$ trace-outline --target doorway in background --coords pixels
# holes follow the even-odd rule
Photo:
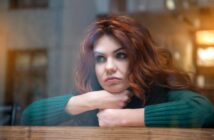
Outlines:
[[[46,97],[47,83],[48,60],[48,54],[46,49],[28,49],[22,50],[18,49],[20,50],[9,50],[7,56],[7,63],[6,82],[5,103],[7,105],[18,106],[16,107],[20,109],[17,113],[17,117],[20,118],[20,115],[23,110],[24,109],[35,100]]]

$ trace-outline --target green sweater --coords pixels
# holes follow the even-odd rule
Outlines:
[[[149,127],[214,127],[214,106],[205,97],[191,91],[185,90],[174,90],[168,91],[161,89],[156,89],[146,96],[147,101],[144,106],[142,103],[137,97],[133,96],[131,102],[124,108],[140,108],[144,107],[145,111],[145,125]],[[69,94],[68,95],[53,97],[46,99],[39,100],[33,103],[23,112],[22,117],[21,123],[24,125],[44,125],[48,126],[55,125],[60,125],[83,126],[98,126],[97,114],[98,110],[94,110],[82,113],[78,115],[73,115],[69,114],[65,111],[65,107],[69,99],[74,95]]]

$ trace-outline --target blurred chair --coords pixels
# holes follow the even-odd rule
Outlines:
[[[10,105],[6,106],[0,106],[0,119],[1,117],[0,121],[0,125],[14,125],[16,122],[16,120],[17,106],[15,105],[8,106]]]

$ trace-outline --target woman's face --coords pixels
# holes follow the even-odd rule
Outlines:
[[[120,44],[110,36],[104,35],[97,42],[94,47],[95,66],[95,70],[98,81],[102,88],[112,93],[116,93],[121,92],[127,89],[129,86],[128,77],[127,79],[128,73],[128,69],[129,63],[127,54]]]

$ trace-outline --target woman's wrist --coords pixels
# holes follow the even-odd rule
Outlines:
[[[95,109],[95,108],[94,104],[93,99],[89,98],[91,97],[90,93],[86,93],[81,95],[71,97],[68,102],[65,108],[68,113],[74,115],[75,115],[91,110]]]
[[[144,119],[144,108],[139,108],[141,109],[122,109],[124,110],[126,115],[122,115],[126,117],[123,118],[123,126],[145,126]]]
[[[100,110],[98,114],[97,113],[98,118],[99,126],[103,127],[107,127],[124,126],[145,126],[144,123],[144,109],[142,108],[138,109],[108,109]]]

